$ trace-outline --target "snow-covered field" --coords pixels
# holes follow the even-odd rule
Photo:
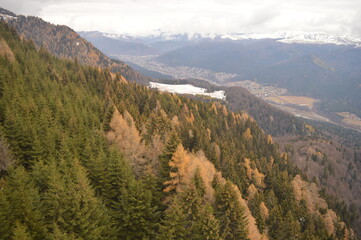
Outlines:
[[[190,84],[173,85],[169,84],[164,84],[160,83],[150,82],[150,87],[159,89],[160,91],[164,91],[174,93],[182,94],[201,95],[209,96],[210,97],[219,99],[224,100],[226,99],[225,93],[223,90],[211,92],[210,93],[206,92],[207,90],[203,88],[196,87]]]

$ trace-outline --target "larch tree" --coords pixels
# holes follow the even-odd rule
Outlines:
[[[181,143],[177,148],[172,157],[171,161],[168,163],[171,169],[170,168],[169,178],[171,179],[163,183],[166,187],[163,191],[168,192],[175,190],[180,183],[182,179],[183,176],[185,175],[190,158],[187,152],[183,147]]]

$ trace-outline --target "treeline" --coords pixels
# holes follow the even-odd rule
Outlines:
[[[315,186],[302,181],[286,154],[279,152],[270,135],[265,135],[253,118],[242,112],[232,112],[217,101],[205,102],[151,90],[146,87],[127,82],[118,74],[113,74],[108,70],[83,66],[76,62],[57,59],[43,49],[37,50],[33,43],[21,41],[14,31],[1,22],[0,36],[3,41],[0,56],[0,239],[274,239],[353,239],[353,233],[319,197]]]

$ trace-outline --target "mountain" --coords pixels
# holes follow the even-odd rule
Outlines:
[[[98,48],[105,53],[110,56],[127,55],[138,55],[142,56],[147,55],[156,55],[160,54],[186,46],[191,45],[190,39],[195,40],[202,39],[199,34],[198,38],[190,38],[185,34],[179,34],[173,35],[171,34],[159,33],[159,35],[139,36],[134,36],[115,34],[104,33],[95,31],[90,32],[86,32],[78,32],[82,37],[91,42]]]
[[[54,25],[44,21],[42,19],[35,17],[18,15],[16,18],[10,18],[6,20],[11,27],[12,25],[21,36],[34,42],[37,47],[43,47],[59,57],[72,59],[76,58],[80,63],[92,66],[97,66],[110,68],[112,72],[119,72],[130,81],[135,81],[142,84],[148,84],[150,78],[144,76],[135,71],[123,62],[110,59],[87,41],[79,36],[75,31],[66,26],[58,25]]]
[[[6,20],[16,18],[17,16],[16,14],[12,12],[7,10],[0,7],[0,19]]]
[[[114,55],[154,55],[159,54],[157,50],[147,45],[137,41],[137,39],[124,36],[111,35],[98,32],[78,32],[81,37],[92,43],[96,47],[109,56]]]
[[[359,38],[348,35],[334,35],[326,33],[320,32],[312,32],[314,33],[306,32],[277,32],[275,33],[267,34],[261,33],[245,34],[239,33],[241,34],[229,34],[220,36],[220,38],[225,39],[237,40],[258,39],[275,39],[279,42],[293,44],[291,43],[302,44],[324,44],[347,45],[355,45],[356,47],[361,46],[361,39]]]
[[[227,39],[235,41],[240,40],[249,40],[272,39],[276,40],[279,42],[291,44],[295,43],[298,44],[323,44],[346,45],[353,45],[356,47],[361,46],[361,38],[349,35],[336,35],[323,32],[309,32],[293,31],[285,32],[263,33],[238,33],[218,34],[196,33],[190,34],[186,33],[180,34],[175,34],[157,31],[153,34],[142,36],[136,36],[117,34],[110,34],[102,33],[106,37],[118,39],[134,40],[135,39],[139,42],[148,42],[175,41],[191,41],[214,40]]]
[[[338,215],[337,205],[329,204],[327,198],[323,198],[316,184],[308,181],[292,164],[286,152],[281,152],[270,135],[266,135],[254,119],[244,112],[233,112],[218,100],[196,99],[156,91],[144,86],[126,81],[118,75],[112,75],[108,69],[81,65],[76,61],[56,58],[43,48],[38,49],[29,41],[25,41],[1,21],[0,32],[2,45],[0,59],[0,217],[0,236],[4,239],[218,239],[260,240],[265,239],[357,239],[346,220],[355,213],[345,209]]]

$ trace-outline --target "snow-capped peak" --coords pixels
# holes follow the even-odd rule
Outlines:
[[[242,33],[230,34],[222,35],[221,38],[226,39],[236,40],[255,39],[278,39],[278,42],[288,43],[311,44],[325,44],[348,45],[357,45],[355,46],[361,45],[361,39],[348,35],[339,35],[339,36],[321,32],[278,32],[274,33],[267,34],[261,33],[256,33],[246,34]]]
[[[135,38],[128,35],[122,34],[116,34],[106,33],[102,33],[103,36],[108,38],[117,39],[121,39],[125,40],[133,39]]]

